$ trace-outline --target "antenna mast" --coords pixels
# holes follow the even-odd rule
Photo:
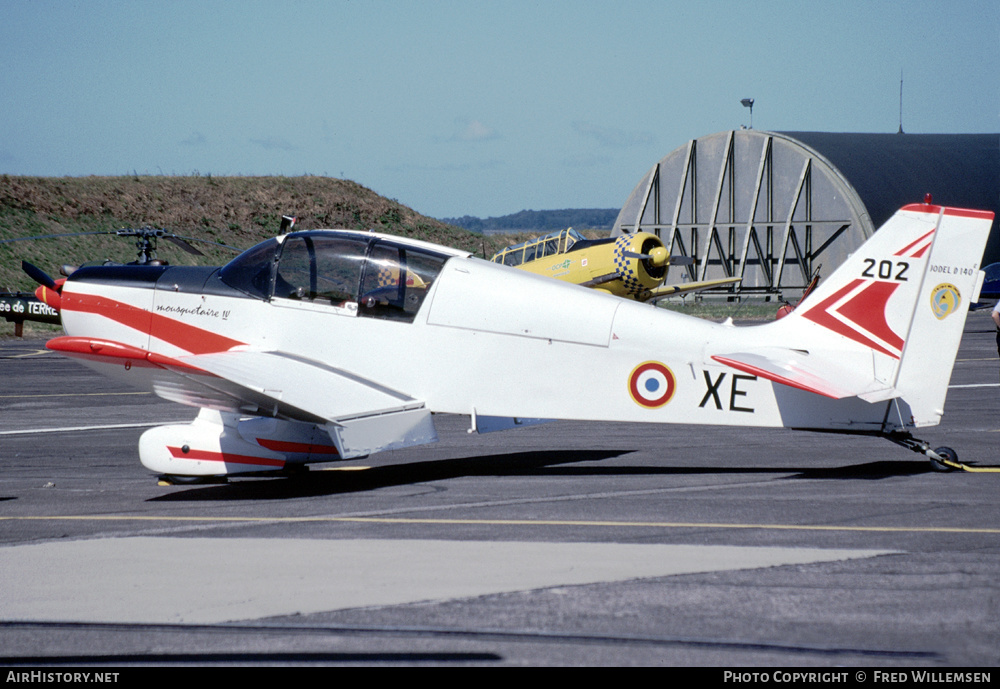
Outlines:
[[[901,69],[900,83],[899,102],[899,127],[898,134],[903,134],[902,120],[903,98],[903,70]]]

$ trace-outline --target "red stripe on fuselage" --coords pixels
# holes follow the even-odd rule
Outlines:
[[[275,440],[264,438],[257,438],[257,443],[263,447],[275,451],[282,452],[324,455],[335,455],[339,454],[335,446],[320,445],[296,442]]]
[[[243,343],[204,329],[200,328],[106,297],[76,293],[62,295],[62,310],[96,314],[110,319],[195,354],[202,354],[226,351]]]
[[[239,455],[230,453],[209,451],[191,448],[185,453],[181,448],[168,446],[168,450],[174,458],[202,461],[220,462],[234,464],[241,464],[274,468],[283,468],[285,464],[284,460],[279,460],[246,455]]]
[[[61,297],[61,310],[96,314],[110,319],[141,332],[149,333],[151,312],[113,299],[97,295],[91,295],[64,291]]]

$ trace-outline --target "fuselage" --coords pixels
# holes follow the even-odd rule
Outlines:
[[[223,351],[279,352],[327,367],[424,402],[430,411],[488,416],[876,430],[884,425],[885,407],[855,399],[833,401],[721,365],[711,356],[778,342],[794,347],[795,332],[781,322],[743,328],[709,322],[534,275],[460,254],[389,238],[341,233],[360,243],[344,282],[361,281],[352,293],[327,296],[314,268],[302,278],[309,289],[283,287],[283,263],[290,260],[289,239],[245,254],[224,269],[169,267],[104,267],[79,270],[63,287],[63,322],[67,335],[82,340],[102,340],[122,348],[121,356],[107,357],[109,351],[78,354],[103,370],[169,397],[168,373],[156,364],[157,356],[176,361]],[[404,266],[412,266],[419,255],[429,266],[418,291],[385,296],[386,284],[368,293],[375,267],[384,271],[391,262],[377,259],[376,250],[408,251]],[[287,380],[287,386],[310,385],[308,380]],[[334,235],[312,234],[316,244]],[[280,398],[282,390],[266,390],[267,394]]]

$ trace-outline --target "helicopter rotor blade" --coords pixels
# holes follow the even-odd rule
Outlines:
[[[162,237],[169,241],[192,255],[200,256],[204,256],[204,254],[182,238],[172,235],[167,234]]]
[[[197,256],[205,255],[190,243],[196,242],[230,250],[235,253],[240,253],[244,250],[222,243],[190,237],[183,237],[159,228],[144,227],[139,229],[133,228],[124,228],[116,230],[64,233],[31,236],[6,239],[0,239],[0,244],[18,241],[30,241],[44,239],[55,239],[67,237],[72,237],[102,235],[112,235],[120,237],[132,237],[137,238],[138,257],[136,263],[141,265],[148,263],[156,256],[156,239],[162,237],[188,253]],[[31,277],[42,284],[48,285],[44,280],[52,281],[43,271],[32,265],[33,272],[29,272],[29,268],[23,268]]]
[[[222,243],[185,236],[173,235],[163,235],[168,239],[174,238],[189,242],[196,242],[226,249],[239,253],[243,253],[243,249]]]
[[[114,234],[114,231],[94,231],[90,232],[81,232],[54,234],[29,236],[6,239],[0,239],[0,243],[6,243],[20,241],[32,241],[42,239],[48,239],[68,237],[108,234]]]
[[[113,232],[119,236],[138,237],[147,241],[153,241],[157,238],[162,238],[168,240],[189,253],[196,255],[203,256],[204,254],[194,247],[190,242],[196,242],[230,250],[242,254],[242,249],[222,243],[180,235],[158,228],[145,227],[137,229],[133,228],[124,228]]]

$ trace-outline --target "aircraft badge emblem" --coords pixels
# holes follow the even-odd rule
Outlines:
[[[943,283],[934,288],[931,294],[931,307],[934,314],[937,319],[942,320],[958,309],[961,299],[958,288],[950,284]]]

